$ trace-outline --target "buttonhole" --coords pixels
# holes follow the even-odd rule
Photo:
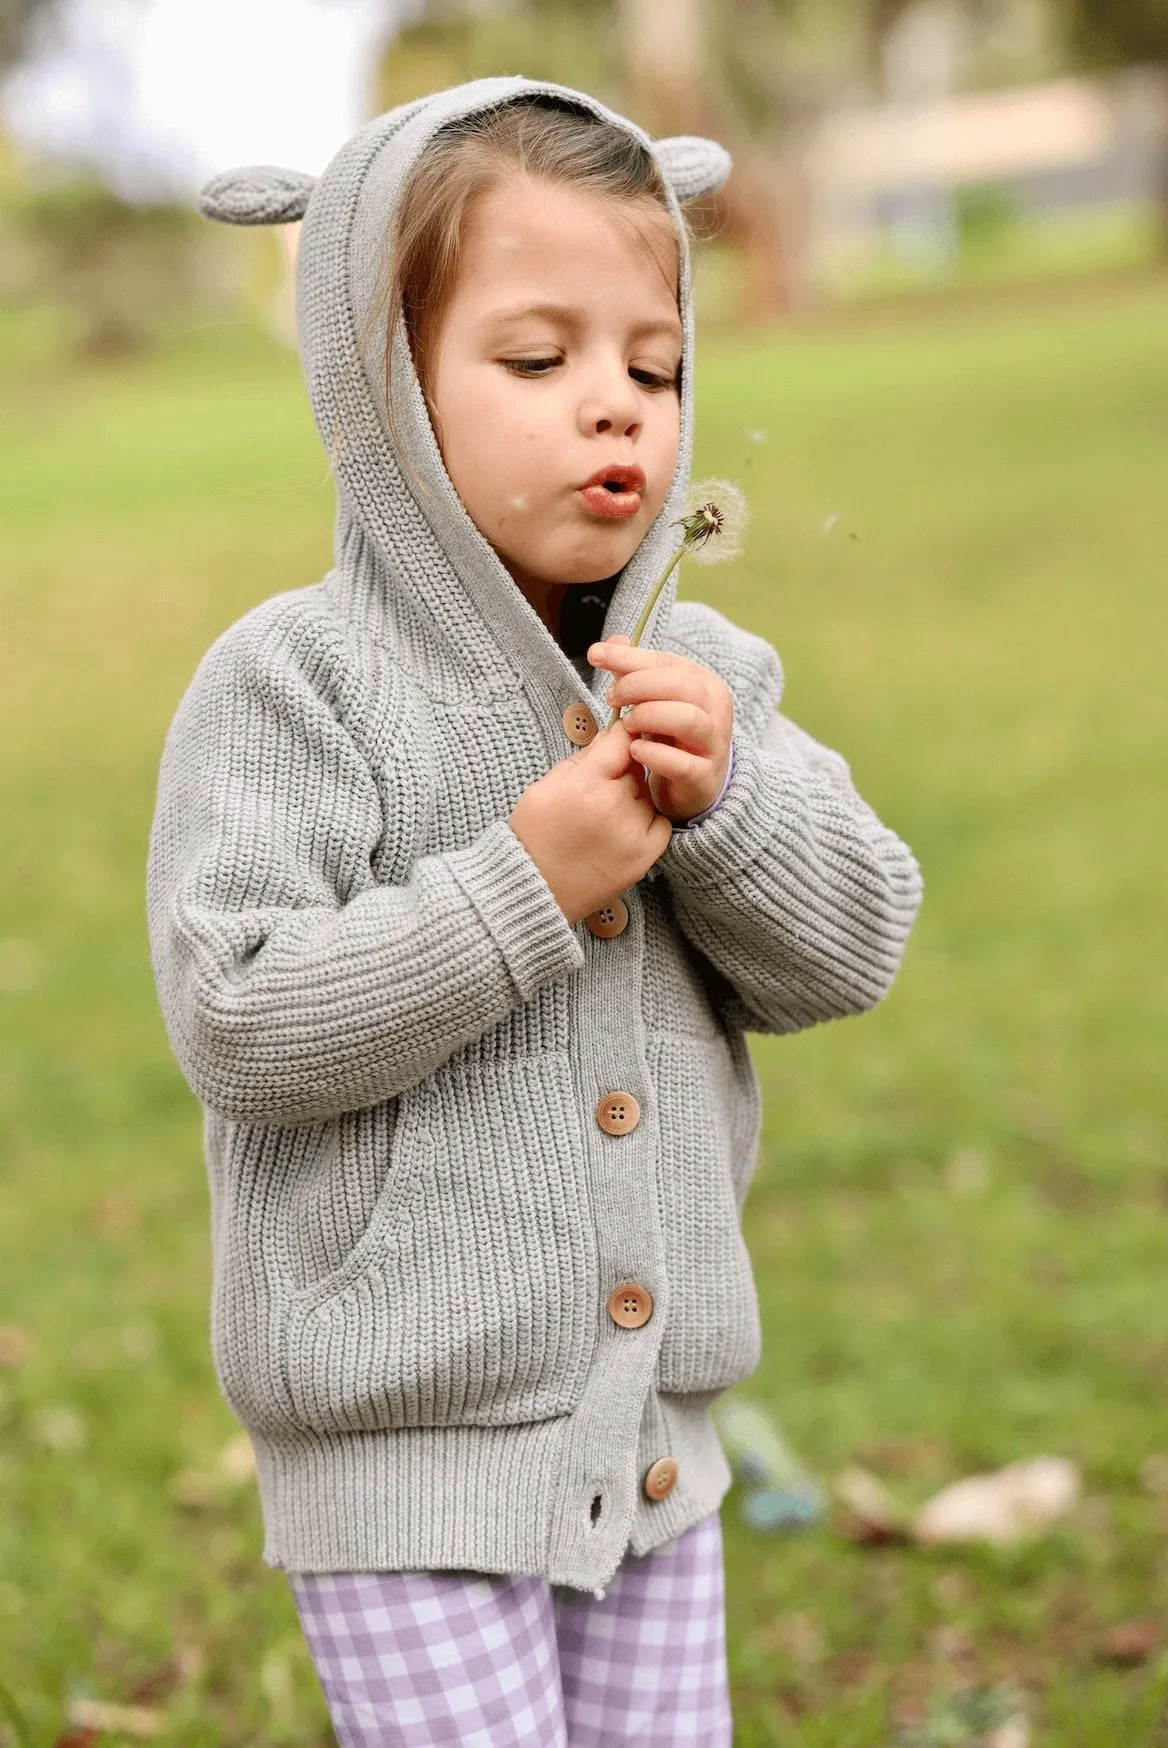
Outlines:
[[[602,1495],[598,1492],[592,1499],[590,1510],[591,1521],[593,1526],[597,1524],[601,1515],[602,1505]]]

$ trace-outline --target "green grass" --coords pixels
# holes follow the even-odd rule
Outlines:
[[[1162,254],[1162,224],[1151,202],[1134,201],[1043,216],[1032,214],[1009,216],[1008,197],[1000,220],[965,235],[956,259],[950,268],[915,267],[899,260],[890,247],[836,263],[828,277],[833,295],[854,301],[879,296],[988,288],[1081,275],[1126,272],[1148,267]]]
[[[767,1538],[744,1529],[733,1493],[724,1510],[738,1743],[858,1748],[890,1741],[910,1709],[961,1680],[1022,1682],[1039,1744],[1067,1748],[1150,1745],[1168,1694],[1168,1643],[1134,1669],[1100,1662],[1101,1634],[1121,1620],[1163,1613],[1168,1586],[1168,1501],[1140,1480],[1146,1457],[1168,1450],[1168,1198],[1164,1184],[1164,1058],[1165,456],[1168,439],[1168,288],[1150,282],[1024,308],[709,341],[701,362],[699,467],[745,479],[755,513],[748,557],[732,569],[689,573],[681,583],[773,640],[786,659],[789,713],[849,757],[860,789],[920,855],[928,898],[896,989],[875,1014],[793,1038],[752,1041],[767,1100],[763,1152],[746,1219],[764,1310],[766,1358],[743,1392],[771,1408],[808,1464],[825,1478],[858,1457],[912,1502],[969,1470],[1051,1451],[1083,1465],[1085,1502],[1053,1537],[1001,1553],[856,1548],[834,1529]],[[183,686],[213,635],[256,600],[319,575],[329,562],[331,495],[293,361],[244,328],[219,326],[177,337],[152,361],[67,373],[26,329],[0,334],[5,393],[0,619],[0,1114],[0,1319],[27,1334],[0,1380],[0,1740],[52,1743],[69,1696],[164,1705],[170,1741],[186,1745],[323,1744],[330,1738],[283,1577],[262,1566],[255,1497],[214,1468],[235,1427],[215,1388],[207,1351],[208,1233],[198,1111],[168,1053],[151,982],[143,918],[144,855],[161,740]]]

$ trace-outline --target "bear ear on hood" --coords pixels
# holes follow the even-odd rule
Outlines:
[[[682,204],[720,189],[728,177],[733,164],[729,153],[715,141],[698,136],[683,135],[664,138],[653,142],[652,151],[672,189]]]
[[[283,224],[300,220],[304,215],[316,178],[308,174],[276,166],[263,165],[238,168],[221,173],[208,182],[199,193],[196,204],[203,216],[219,222],[240,225]]]

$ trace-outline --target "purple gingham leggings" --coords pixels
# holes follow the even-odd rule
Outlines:
[[[640,1557],[626,1555],[602,1599],[531,1577],[450,1572],[288,1575],[341,1748],[429,1748],[436,1744],[462,1744],[466,1748],[613,1748],[632,1742],[640,1748],[730,1748],[731,1724],[726,1662],[721,1525],[716,1512],[671,1542]]]

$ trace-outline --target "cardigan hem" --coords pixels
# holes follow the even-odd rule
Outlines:
[[[720,1392],[671,1397],[651,1390],[645,1404],[633,1463],[592,1553],[586,1542],[555,1548],[554,1527],[563,1506],[554,1489],[560,1448],[571,1427],[572,1416],[506,1427],[460,1426],[328,1435],[303,1432],[276,1437],[252,1432],[267,1535],[262,1558],[272,1567],[300,1573],[447,1570],[542,1576],[550,1583],[586,1591],[609,1584],[624,1554],[641,1555],[665,1543],[718,1509],[732,1479],[708,1407]],[[667,1499],[651,1502],[642,1491],[644,1472],[663,1455],[672,1455],[679,1466],[679,1482]]]

